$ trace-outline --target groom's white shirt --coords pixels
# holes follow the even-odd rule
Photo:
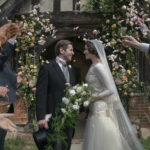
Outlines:
[[[56,60],[58,60],[58,62],[57,62],[62,71],[63,71],[62,64],[61,62],[60,64],[60,61],[66,63],[66,61],[58,56],[57,55]]]
[[[15,40],[11,39],[9,39],[8,42],[13,45],[15,44]]]
[[[149,53],[149,48],[150,44],[144,43],[142,43],[140,49],[141,51],[147,54]]]

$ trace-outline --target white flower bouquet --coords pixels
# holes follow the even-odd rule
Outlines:
[[[46,146],[46,150],[53,150],[53,143],[58,142],[63,142],[67,147],[66,138],[67,138],[65,133],[64,130],[65,128],[70,127],[74,128],[76,124],[78,121],[78,117],[80,112],[80,108],[84,106],[85,107],[87,107],[89,105],[89,101],[88,100],[91,96],[91,86],[90,88],[88,84],[82,83],[84,84],[78,84],[75,86],[71,86],[66,88],[66,93],[65,97],[62,98],[62,102],[57,108],[55,117],[52,117],[52,122],[50,126],[50,129],[51,131],[48,137],[48,142]]]

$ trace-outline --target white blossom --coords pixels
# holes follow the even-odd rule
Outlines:
[[[50,28],[53,30],[54,29],[53,24],[50,24]]]
[[[43,45],[47,42],[44,40],[39,40],[38,43],[39,45]]]
[[[67,66],[71,69],[73,67],[70,65]]]
[[[79,109],[79,105],[74,105],[72,106],[74,110],[78,110]]]
[[[125,68],[121,65],[118,65],[122,68]]]
[[[31,81],[30,79],[29,83],[29,87],[34,87],[35,85],[35,84],[32,79]]]
[[[84,108],[85,107],[89,106],[89,101],[85,101],[83,104]]]
[[[76,91],[79,93],[81,93],[83,89],[82,87],[77,87]]]
[[[50,61],[46,60],[46,63],[49,64],[49,62]]]
[[[63,103],[67,105],[69,103],[69,99],[65,97],[62,98]]]
[[[36,15],[37,15],[37,10],[35,9],[33,9],[33,14]]]
[[[109,41],[106,45],[106,47],[111,45],[111,43]]]
[[[86,92],[84,91],[80,94],[82,95],[86,95]]]
[[[127,8],[126,5],[123,5],[121,9],[124,10],[128,9]]]
[[[76,94],[75,90],[69,90],[69,94],[72,96],[74,96]]]
[[[106,39],[105,38],[105,42],[108,42],[110,40]]]
[[[77,89],[77,85],[73,86],[73,89],[76,90]]]
[[[92,31],[93,34],[96,35],[100,32],[99,31],[95,29],[95,30]]]
[[[132,27],[133,25],[135,24],[131,21],[129,22]]]
[[[109,61],[110,60],[114,62],[117,57],[117,55],[112,55],[114,54],[108,56]]]
[[[75,100],[78,102],[81,102],[82,99],[80,98]]]
[[[75,27],[74,26],[73,30],[78,30],[79,28],[79,26]]]
[[[78,101],[75,101],[75,105],[78,105]]]
[[[38,66],[34,65],[34,69],[37,69],[37,67]]]
[[[28,35],[32,36],[32,33],[30,32],[28,32]]]
[[[150,18],[146,18],[148,19],[144,20],[149,22],[150,20]]]
[[[45,32],[50,32],[50,28],[45,28]]]
[[[86,83],[83,84],[84,87],[88,87],[88,84]]]
[[[66,109],[65,108],[61,108],[62,113],[65,114],[66,113]]]
[[[118,67],[119,66],[117,62],[114,62],[112,65],[116,67]]]
[[[41,19],[38,17],[35,19],[38,21]]]

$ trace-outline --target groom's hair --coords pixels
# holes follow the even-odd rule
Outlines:
[[[60,53],[60,48],[64,48],[62,49],[66,50],[69,44],[73,45],[73,43],[71,41],[67,40],[61,40],[57,42],[55,48],[55,53],[57,57]]]
[[[85,44],[87,45],[88,51],[89,53],[93,54],[98,57],[99,57],[96,49],[93,43],[89,41],[88,40]]]

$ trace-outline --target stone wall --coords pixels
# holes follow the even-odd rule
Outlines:
[[[53,10],[53,0],[40,0],[40,6],[41,4],[40,11],[43,12],[47,11],[52,12]]]
[[[24,103],[24,100],[20,99],[15,103],[14,104],[14,116],[10,117],[11,120],[17,125],[26,125],[28,122],[28,113],[26,112],[28,112],[26,107]]]
[[[148,139],[146,138],[150,137],[150,101],[149,99],[144,97],[144,94],[143,96],[137,95],[133,95],[135,96],[131,96],[129,100],[129,105],[128,114],[131,121],[136,127],[136,128],[138,132],[137,132],[139,137],[143,139]]]
[[[143,96],[135,95],[131,97],[129,101],[129,105],[128,112],[129,112],[128,114],[131,121],[131,122],[140,126],[140,128],[150,128],[150,103],[148,99]]]
[[[53,9],[54,0],[40,0],[40,11],[43,12],[47,12],[47,11],[51,12],[55,11]],[[77,5],[73,3],[73,0],[60,0],[60,10],[61,12],[66,11],[73,11],[73,7],[75,7],[72,5]],[[24,1],[21,6],[20,9],[20,13],[27,13],[32,10],[32,0],[24,0]],[[85,6],[87,2],[87,0],[80,0],[80,4],[79,2],[80,7],[80,11],[84,11],[85,10]]]

